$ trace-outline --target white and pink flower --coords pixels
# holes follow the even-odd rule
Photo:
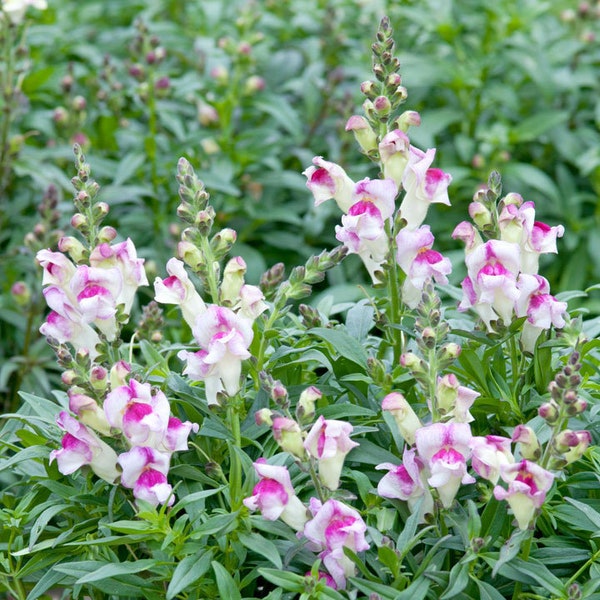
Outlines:
[[[319,556],[335,581],[338,589],[344,589],[346,582],[346,578],[355,575],[355,565],[344,553],[343,548],[347,547],[354,552],[360,552],[368,549],[369,545],[365,538],[366,525],[358,512],[354,509],[334,499],[329,499],[323,504],[315,498],[311,498],[309,507],[313,517],[304,525],[304,536],[309,540],[311,549],[320,552]]]
[[[452,267],[449,259],[444,257],[438,252],[433,250],[434,237],[428,225],[424,225],[417,229],[402,228],[396,237],[397,252],[396,257],[397,262],[406,275],[402,290],[402,299],[410,308],[415,308],[420,301],[423,288],[428,280],[434,279],[437,283],[444,284],[448,283],[447,275],[451,273]]]
[[[450,415],[452,420],[456,422],[468,423],[474,420],[469,410],[480,393],[461,385],[454,374],[448,374],[438,378],[436,392],[437,408],[444,417]]]
[[[224,391],[231,397],[240,390],[241,362],[250,357],[249,346],[253,338],[252,322],[227,308],[209,304],[205,312],[197,316],[192,332],[201,349],[195,353],[184,351],[179,352],[178,356],[187,362],[184,373],[197,380],[204,380],[208,404],[217,404],[217,394]]]
[[[136,446],[127,452],[119,455],[118,462],[122,469],[121,481],[122,486],[133,489],[133,494],[136,499],[145,501],[153,505],[164,504],[172,505],[175,499],[172,493],[172,488],[166,479],[169,469],[170,455],[149,447]]]
[[[470,426],[465,423],[434,423],[417,430],[415,444],[419,456],[426,461],[431,475],[428,479],[428,483],[437,490],[444,507],[449,509],[461,484],[475,483],[475,479],[467,473],[467,461],[471,455],[470,445],[472,437]]]
[[[162,279],[158,277],[154,281],[155,296],[155,300],[163,304],[174,304],[179,305],[184,319],[191,328],[195,325],[196,317],[205,312],[206,306],[189,278],[183,262],[175,258],[171,258],[167,263],[166,267],[169,277]]]
[[[327,161],[321,157],[315,157],[313,160],[313,166],[308,167],[303,173],[307,178],[307,186],[314,195],[315,203],[315,207],[329,199],[333,198],[343,212],[347,212],[350,207],[353,203],[354,187],[355,185],[353,181],[340,166],[334,163]]]
[[[537,340],[543,331],[547,331],[553,326],[559,329],[565,326],[564,314],[567,310],[567,303],[559,301],[549,293],[550,289],[548,281],[542,276],[522,273],[519,277],[517,283],[520,294],[515,306],[517,317],[527,316],[521,335],[521,342],[525,351],[533,352]]]
[[[413,445],[415,441],[415,432],[422,427],[422,423],[408,402],[402,394],[398,392],[393,392],[385,396],[382,402],[382,410],[390,412],[402,436],[408,445]]]
[[[327,420],[322,416],[320,416],[307,435],[303,445],[310,456],[318,460],[318,472],[321,483],[330,490],[336,490],[339,486],[341,473],[346,455],[359,444],[351,440],[350,435],[354,429],[350,423],[336,420]]]
[[[500,486],[494,487],[494,495],[497,500],[507,500],[521,530],[527,529],[531,523],[537,510],[543,505],[547,493],[551,487],[555,476],[535,463],[525,460],[516,463],[500,466],[500,476],[508,485],[507,489]]]
[[[415,449],[404,449],[402,464],[383,463],[375,467],[379,470],[387,469],[388,473],[382,477],[377,487],[377,492],[381,497],[406,501],[412,512],[417,502],[423,497],[423,504],[421,508],[421,518],[424,519],[424,514],[433,513],[433,498],[429,489],[425,484],[427,475],[425,465],[421,458],[417,457]]]
[[[50,464],[56,459],[60,473],[67,475],[84,466],[88,464],[97,476],[112,484],[118,478],[119,473],[116,467],[117,461],[117,456],[114,450],[87,427],[65,411],[61,411],[57,418],[57,423],[65,432],[61,444],[61,448],[50,453]]]
[[[287,467],[281,466],[269,465],[263,457],[254,463],[254,468],[260,480],[253,489],[252,496],[243,500],[244,505],[252,511],[259,510],[264,518],[268,520],[275,520],[279,518],[291,527],[297,531],[301,531],[308,519],[307,509],[295,494]]]
[[[397,129],[390,132],[384,136],[379,144],[379,152],[385,178],[393,180],[398,189],[401,185],[404,173],[409,160],[409,156],[410,140],[404,131]]]
[[[500,470],[503,465],[511,464],[515,462],[514,456],[511,451],[511,439],[500,436],[493,435],[489,435],[484,437],[477,436],[472,438],[470,445],[472,451],[471,464],[476,473],[480,476],[496,485],[500,476]]]
[[[429,149],[426,153],[411,145],[409,149],[408,162],[403,172],[402,185],[406,193],[400,207],[401,216],[406,220],[408,229],[417,229],[424,222],[430,203],[441,203],[450,205],[447,189],[452,179],[451,175],[437,168],[430,168],[435,156],[435,149]]]

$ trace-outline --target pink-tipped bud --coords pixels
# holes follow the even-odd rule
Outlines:
[[[120,360],[114,364],[110,371],[109,379],[110,383],[111,390],[115,390],[116,388],[127,384],[127,381],[131,373],[131,366],[126,361]]]
[[[312,421],[315,415],[316,404],[322,397],[322,392],[314,386],[311,386],[303,391],[299,398],[296,410],[296,416],[300,422],[308,422]]]
[[[470,202],[468,210],[469,214],[475,224],[481,229],[482,229],[492,224],[493,221],[491,211],[480,202]]]
[[[86,255],[86,249],[80,241],[71,236],[65,236],[59,239],[58,246],[59,250],[64,253],[68,253],[74,263],[80,263]]]
[[[20,306],[24,306],[28,305],[31,299],[31,291],[29,287],[26,283],[22,281],[18,281],[13,284],[10,291],[12,297],[16,304]]]
[[[80,213],[75,213],[71,218],[70,224],[73,228],[77,229],[81,229],[85,228],[89,226],[88,220],[86,216]]]
[[[98,241],[101,243],[109,243],[114,240],[117,236],[117,232],[115,228],[110,226],[106,226],[101,228],[98,234]]]
[[[366,153],[377,148],[378,143],[376,135],[368,121],[364,117],[357,115],[353,115],[348,120],[345,127],[345,131],[352,131],[356,139],[362,150]]]
[[[273,424],[273,411],[267,408],[263,408],[255,412],[255,423],[259,426],[263,425],[272,426]]]
[[[73,99],[71,103],[72,108],[76,111],[79,112],[84,111],[87,105],[86,99],[82,96],[78,95],[73,98]]]
[[[524,425],[519,425],[513,430],[512,441],[519,444],[520,454],[523,459],[535,461],[539,459],[541,455],[541,447],[536,435],[532,428]]]
[[[306,451],[303,444],[304,441],[301,429],[298,423],[291,419],[283,417],[275,417],[273,421],[272,429],[274,437],[281,449],[288,452],[303,461],[306,457]]]
[[[539,416],[545,420],[550,424],[555,423],[559,417],[559,406],[552,400],[543,404],[538,408],[538,412]]]

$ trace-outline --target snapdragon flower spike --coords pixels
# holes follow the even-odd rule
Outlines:
[[[355,575],[355,565],[344,553],[343,548],[346,547],[355,552],[360,552],[368,549],[369,545],[365,538],[366,526],[360,514],[354,509],[334,499],[329,499],[323,504],[315,498],[311,498],[309,506],[313,518],[306,523],[303,531],[304,535],[310,542],[309,547],[316,551],[320,551],[319,557],[335,581],[338,589],[343,589],[346,584],[346,578]]]
[[[91,251],[89,261],[91,267],[106,269],[116,267],[121,273],[122,288],[117,299],[117,304],[124,304],[124,314],[129,315],[138,286],[149,285],[144,268],[144,259],[138,258],[134,243],[128,237],[126,241],[112,245],[105,243],[99,245]]]
[[[241,362],[250,357],[248,348],[253,338],[253,334],[251,322],[227,308],[209,304],[206,311],[197,316],[193,331],[194,337],[202,350],[194,353],[185,351],[178,352],[178,356],[187,362],[184,373],[197,380],[205,380],[207,401],[209,405],[217,404],[217,393],[224,391],[230,396],[236,395],[240,388]]]
[[[84,465],[89,465],[96,475],[112,484],[118,477],[119,473],[116,467],[117,461],[117,456],[114,450],[87,427],[65,411],[61,411],[57,418],[57,425],[66,432],[62,439],[61,449],[50,451],[50,464],[56,459],[60,473],[64,475],[71,474]]]
[[[467,473],[467,461],[471,455],[470,441],[472,437],[470,427],[467,423],[451,423],[434,423],[417,430],[415,444],[419,456],[426,461],[431,475],[428,479],[428,483],[437,490],[444,507],[449,509],[461,484],[475,483],[475,479]]]
[[[279,518],[291,527],[297,531],[302,531],[308,518],[307,509],[295,494],[287,467],[281,466],[269,465],[263,457],[254,462],[254,468],[260,480],[253,489],[252,496],[243,500],[244,505],[252,511],[259,510],[264,518],[268,520],[275,520]]]
[[[171,506],[175,500],[172,494],[172,488],[166,477],[169,469],[170,455],[149,447],[136,446],[127,452],[119,455],[118,462],[122,469],[121,484],[125,487],[132,489],[135,498],[149,503],[154,506],[167,503]]]
[[[447,189],[452,179],[451,175],[439,169],[430,168],[435,156],[435,149],[429,149],[426,153],[411,145],[409,149],[408,162],[402,176],[402,185],[406,193],[400,205],[400,211],[402,218],[406,220],[408,229],[416,229],[421,226],[426,216],[430,203],[441,203],[450,205]]]
[[[416,456],[416,450],[404,448],[402,464],[383,463],[374,467],[378,470],[388,469],[388,473],[382,477],[377,487],[377,492],[381,497],[406,501],[412,513],[419,499],[423,498],[423,503],[421,507],[421,521],[425,520],[424,515],[433,513],[433,498],[429,489],[425,484],[426,470],[423,460]]]
[[[567,310],[567,303],[559,301],[549,293],[550,289],[548,281],[542,276],[522,273],[516,282],[520,295],[516,302],[516,313],[518,317],[527,316],[521,335],[521,341],[524,351],[533,352],[537,340],[541,333],[548,330],[553,326],[558,329],[564,328],[565,324],[564,314]]]
[[[339,486],[341,472],[346,455],[355,447],[360,445],[349,437],[353,430],[352,424],[336,420],[327,420],[320,415],[307,435],[303,445],[310,456],[318,460],[318,473],[320,482],[330,490],[336,490]]]
[[[159,390],[153,392],[152,387],[149,383],[141,383],[132,378],[128,384],[119,387],[111,391],[107,396],[104,403],[104,410],[108,421],[112,427],[122,431],[131,446],[146,446],[157,447],[162,441],[168,428],[170,411],[169,403],[163,392]]]
[[[516,244],[499,240],[491,240],[477,247],[465,257],[468,274],[462,283],[463,293],[463,298],[459,306],[459,311],[474,308],[489,329],[491,321],[501,317],[505,323],[510,323],[514,312],[515,303],[519,297],[519,291],[517,287],[517,279],[520,269],[520,247]]]
[[[315,206],[319,205],[325,201],[333,198],[343,212],[347,212],[350,207],[353,203],[354,182],[339,165],[325,160],[323,157],[315,157],[313,160],[313,166],[308,167],[303,173],[307,178],[307,186],[313,194],[315,199]]]
[[[407,276],[403,284],[402,293],[402,298],[405,304],[411,308],[415,308],[421,299],[423,288],[428,280],[433,279],[440,284],[448,284],[447,275],[451,273],[452,269],[450,260],[432,249],[434,238],[428,225],[424,225],[417,229],[402,228],[396,237],[397,250],[396,261]]]
[[[386,256],[388,241],[384,226],[384,220],[380,211],[374,203],[366,201],[361,201],[351,206],[347,215],[342,216],[342,226],[336,226],[336,239],[346,246],[349,254],[358,254],[366,267],[374,283],[378,283],[377,271],[379,271]]]
[[[184,319],[189,326],[193,328],[197,316],[205,312],[206,306],[189,278],[183,262],[175,258],[171,258],[167,263],[166,267],[169,277],[162,279],[158,277],[154,281],[155,297],[156,301],[163,304],[174,304],[179,305]]]
[[[496,485],[500,476],[500,468],[504,465],[513,464],[515,460],[511,450],[511,439],[500,436],[493,435],[489,435],[484,437],[478,436],[471,439],[470,446],[472,451],[471,464],[476,473],[480,476]]]
[[[506,500],[513,512],[519,528],[524,531],[529,527],[535,515],[536,510],[540,508],[544,502],[547,494],[553,483],[554,475],[535,463],[525,460],[516,463],[500,466],[500,476],[508,485],[507,489],[500,486],[494,487],[494,495],[497,500]]]

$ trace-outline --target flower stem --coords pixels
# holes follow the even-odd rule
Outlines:
[[[230,494],[230,502],[232,511],[238,510],[241,506],[242,502],[242,465],[236,449],[241,449],[241,432],[238,406],[236,401],[239,397],[229,399],[227,410],[227,418],[230,430],[233,437],[232,447],[230,453],[230,474],[229,478]]]

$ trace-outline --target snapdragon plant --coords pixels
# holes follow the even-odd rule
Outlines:
[[[452,175],[434,166],[435,149],[419,149],[410,142],[410,129],[419,126],[422,116],[403,107],[407,100],[389,21],[383,18],[372,46],[374,79],[362,84],[364,115],[352,115],[346,123],[372,167],[372,176],[358,181],[327,157],[316,157],[303,173],[316,207],[333,199],[342,214],[334,236],[341,244],[288,271],[276,263],[255,283],[246,282],[246,262],[235,253],[236,231],[218,226],[209,192],[185,157],[177,163],[178,215],[183,225],[176,251],[154,283],[154,299],[137,325],[131,323],[138,287],[150,285],[132,239],[116,242],[118,230],[101,224],[109,211],[80,147],[76,147],[74,234],[37,253],[50,312],[40,330],[57,353],[65,388],[52,399],[23,394],[24,407],[9,418],[1,436],[8,451],[0,466],[14,475],[4,495],[13,499],[0,515],[7,535],[2,551],[0,581],[14,598],[34,600],[53,590],[65,598],[361,598],[593,598],[597,596],[598,461],[592,437],[598,359],[581,315],[569,314],[567,302],[552,295],[548,281],[539,272],[539,255],[556,253],[565,228],[536,221],[534,204],[513,192],[503,195],[500,174],[493,172],[469,205],[469,219],[456,224],[453,236],[464,245],[464,262],[458,266],[435,249],[434,234],[425,222],[431,204],[450,204]],[[358,255],[372,282],[360,302],[337,305],[327,295],[327,274],[352,253]],[[460,290],[450,284],[453,267],[464,272]],[[315,285],[325,300],[310,303]]]

